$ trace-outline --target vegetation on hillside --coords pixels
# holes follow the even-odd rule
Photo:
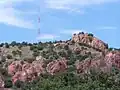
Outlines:
[[[1,74],[5,77],[5,87],[8,88],[20,88],[23,90],[119,90],[120,86],[120,81],[119,76],[120,78],[120,71],[115,68],[112,69],[114,70],[110,73],[96,72],[93,70],[92,69],[90,74],[78,75],[76,74],[74,65],[76,60],[82,61],[88,58],[93,58],[100,57],[100,56],[102,52],[99,50],[88,45],[81,43],[76,43],[72,41],[70,43],[68,39],[68,41],[59,41],[49,42],[41,43],[43,42],[35,43],[31,44],[26,42],[18,43],[14,41],[9,44],[7,43],[1,43],[0,46],[0,70]],[[33,81],[34,82],[24,82],[18,81],[13,85],[11,80],[11,76],[8,75],[7,70],[7,66],[13,61],[17,60],[21,60],[26,61],[30,63],[34,61],[35,60],[37,56],[41,56],[43,60],[44,60],[48,63],[50,61],[57,60],[63,58],[64,58],[70,61],[68,61],[69,68],[67,72],[59,74],[60,75],[51,76],[48,74],[40,75],[38,79]],[[109,48],[108,51],[110,51],[114,49],[116,50],[120,50],[120,49],[113,48]],[[91,37],[95,36],[93,34],[89,34],[90,38]]]

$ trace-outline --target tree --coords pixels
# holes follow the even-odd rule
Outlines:
[[[13,46],[17,45],[16,41],[12,41],[10,45]]]
[[[7,43],[5,43],[5,47],[8,48],[9,48],[9,44]]]
[[[110,51],[111,51],[114,49],[112,48],[107,49]]]
[[[1,42],[0,47],[3,47],[4,45],[4,43],[2,43]]]
[[[91,33],[90,33],[87,35],[92,37],[95,36]]]
[[[23,46],[27,46],[28,44],[28,43],[23,41],[22,44]]]

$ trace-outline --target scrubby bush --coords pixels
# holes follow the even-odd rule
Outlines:
[[[111,73],[107,73],[99,72],[92,71],[91,74],[77,75],[72,72],[70,72],[74,70],[74,68],[70,68],[72,69],[68,71],[69,72],[59,74],[59,75],[52,76],[48,75],[44,77],[44,75],[39,77],[40,78],[36,81],[31,83],[27,83],[22,86],[22,90],[119,90],[120,86],[120,82],[119,75],[120,75],[119,70],[117,74],[116,72],[115,74],[116,70]]]
[[[24,62],[25,61],[29,63],[31,63],[36,59],[34,57],[32,58],[24,58]]]
[[[11,80],[5,80],[4,83],[5,83],[4,88],[11,88],[13,85]]]
[[[18,80],[15,82],[15,86],[18,88],[22,88],[24,83],[22,81]],[[28,88],[28,90],[29,90],[29,89]]]
[[[8,54],[7,57],[7,59],[12,59],[13,58],[12,55]]]

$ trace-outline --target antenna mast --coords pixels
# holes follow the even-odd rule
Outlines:
[[[39,6],[38,15],[38,37],[40,40],[40,8]],[[39,41],[39,40],[38,39],[38,41]]]

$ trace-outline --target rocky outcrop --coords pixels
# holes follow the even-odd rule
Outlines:
[[[113,65],[119,68],[120,68],[120,52],[118,51],[113,51],[111,52],[110,52],[106,55],[105,60],[108,65],[111,66]]]
[[[43,68],[44,62],[38,61],[34,61],[31,63],[17,61],[16,63],[16,61],[14,62],[8,66],[8,70],[9,74],[13,76],[12,79],[13,83],[14,83],[18,80],[25,82],[26,81],[31,81],[35,79],[36,78],[38,78],[36,77],[43,73],[45,73],[45,69]]]
[[[46,71],[52,75],[54,75],[59,72],[64,72],[67,68],[67,60],[63,59],[64,60],[57,60],[53,61],[48,64],[46,69],[48,70]]]
[[[22,61],[13,61],[8,67],[8,74],[12,75],[13,76],[16,72],[21,71],[22,71],[22,65],[26,62]]]
[[[77,71],[77,73],[88,73],[90,69],[94,68],[95,69],[104,71],[102,72],[107,72],[111,71],[112,67],[113,66],[117,66],[115,67],[120,68],[120,52],[116,51],[118,52],[111,52],[107,53],[105,57],[102,58],[102,56],[100,59],[92,60],[86,60],[79,62],[78,60],[75,64]]]
[[[106,48],[107,50],[108,46],[108,45],[102,41],[98,39],[97,38],[92,36],[87,33],[81,33],[77,34],[74,34],[71,40],[77,43],[80,43],[88,45],[99,50],[104,51],[105,51]]]
[[[30,82],[31,81],[37,78],[38,76],[47,72],[52,75],[53,75],[66,71],[67,68],[68,70],[67,60],[63,58],[62,59],[56,60],[54,60],[50,62],[47,64],[42,60],[38,60],[31,62],[33,63],[29,63],[22,61],[15,61],[11,63],[8,67],[8,73],[13,76],[12,79],[13,83],[14,83],[18,80],[25,82],[26,81]],[[111,71],[111,69],[113,65],[117,67],[118,68],[120,68],[120,52],[118,51],[110,51],[112,52],[108,52],[105,56],[101,55],[98,59],[98,57],[93,59],[92,57],[92,59],[88,58],[86,60],[80,61],[76,61],[75,65],[76,67],[77,73],[90,73],[90,70],[93,69],[98,71],[99,70],[103,70],[101,71],[107,72]]]
[[[12,80],[14,84],[17,80],[24,81],[22,82],[28,81],[28,82],[33,80],[37,78],[40,74],[42,74],[46,73],[45,70],[45,63],[41,60],[37,60],[39,61],[33,61],[32,63],[22,62],[23,63],[19,62],[16,62],[16,61],[11,64],[8,66],[8,70],[9,74],[13,76],[12,79]],[[63,59],[61,60],[56,60],[49,63],[46,68],[48,73],[52,75],[57,74],[59,72],[64,72],[67,68],[67,60]]]

